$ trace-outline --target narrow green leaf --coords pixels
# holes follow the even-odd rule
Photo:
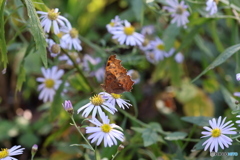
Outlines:
[[[26,77],[26,73],[24,67],[24,65],[21,65],[20,68],[18,75],[17,83],[16,88],[16,92],[19,91],[21,91],[22,85],[24,81],[25,83]]]
[[[32,0],[34,7],[41,11],[46,12],[49,10],[47,6],[44,4],[42,0]]]
[[[174,43],[176,39],[176,38],[180,31],[180,27],[176,27],[178,26],[176,24],[172,24],[170,25],[169,25],[167,29],[164,31],[163,36],[163,40],[165,45],[163,46],[165,46],[165,50],[168,51],[173,47],[174,47]]]
[[[3,67],[6,68],[7,66],[8,61],[7,56],[7,50],[5,38],[4,20],[4,13],[5,1],[7,0],[2,0],[0,6],[1,4],[0,15],[0,63],[1,61],[3,63]]]
[[[200,117],[194,117],[188,116],[190,117],[182,117],[181,120],[183,120],[183,121],[198,125],[199,126],[208,126],[209,124],[209,120],[213,119],[210,117],[198,116]]]
[[[174,132],[169,134],[164,138],[167,140],[173,141],[174,140],[179,140],[184,139],[187,135],[187,133],[183,132]]]
[[[91,146],[90,146],[86,144],[72,144],[70,145],[71,147],[76,146],[80,146],[84,148],[92,150]]]
[[[204,68],[204,71],[200,73],[197,77],[192,80],[192,82],[196,81],[198,79],[208,71],[223,63],[224,62],[229,58],[235,53],[240,50],[240,44],[239,44],[232,46],[228,48],[217,57],[205,70]]]
[[[47,58],[46,45],[47,47],[46,41],[44,35],[43,29],[42,28],[38,17],[32,2],[29,0],[25,0],[25,2],[27,9],[29,20],[30,30],[32,35],[33,35],[36,46],[37,53],[41,55],[41,58],[44,65],[47,69]]]
[[[223,86],[220,87],[220,88],[224,98],[224,100],[232,110],[236,110],[237,108],[236,104],[235,103],[237,100],[231,95],[233,94],[230,94],[228,90]]]
[[[132,0],[130,1],[131,5],[131,9],[132,9],[135,16],[137,20],[141,22],[142,25],[143,23],[143,18],[144,8],[144,4],[142,0]]]
[[[204,41],[200,35],[196,35],[194,39],[197,45],[207,56],[212,58],[213,56],[212,52],[208,49],[204,43]]]

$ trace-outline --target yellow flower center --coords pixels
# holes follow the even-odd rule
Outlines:
[[[119,94],[111,93],[112,97],[116,99],[120,98],[122,96]]]
[[[174,46],[177,50],[180,46],[180,42],[179,41],[175,41],[174,44]]]
[[[91,103],[95,106],[98,106],[103,104],[104,100],[100,95],[96,95],[90,98]]]
[[[135,28],[131,26],[127,27],[124,27],[124,33],[127,35],[131,35],[135,32]]]
[[[0,159],[7,157],[9,154],[8,149],[4,148],[6,149],[1,149],[0,154]]]
[[[48,18],[51,20],[56,20],[58,17],[60,13],[61,12],[56,12],[58,13],[54,12],[54,9],[53,9],[49,11],[48,12]]]
[[[164,50],[164,48],[165,48],[163,44],[159,44],[159,46],[158,44],[156,48],[160,50]]]
[[[186,9],[182,8],[182,6],[178,6],[176,10],[176,13],[180,15],[182,15],[185,10]]]
[[[219,137],[221,134],[221,130],[217,128],[216,128],[211,131],[212,135],[212,137]]]
[[[110,22],[109,25],[112,27],[114,27],[115,23],[114,22]]]
[[[75,52],[70,52],[69,54],[72,59],[76,60],[78,58],[78,54]]]
[[[53,87],[55,83],[56,82],[52,79],[46,79],[44,83],[45,83],[45,87],[48,88],[53,88]]]
[[[101,126],[101,130],[106,133],[109,133],[112,128],[111,127],[109,124],[104,124]]]
[[[59,32],[57,35],[58,38],[62,38],[63,34],[62,32]]]
[[[70,32],[70,36],[73,38],[77,38],[78,36],[78,31],[74,28],[72,28]]]
[[[61,48],[60,47],[58,44],[53,44],[51,47],[51,52],[55,54],[60,53]]]

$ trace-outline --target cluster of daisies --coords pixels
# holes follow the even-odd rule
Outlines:
[[[85,105],[81,107],[77,110],[77,114],[82,113],[82,117],[88,118],[90,117],[92,118],[88,121],[95,125],[93,128],[92,126],[86,127],[86,133],[88,134],[92,134],[87,138],[89,139],[91,143],[96,143],[96,145],[100,145],[103,140],[104,144],[104,147],[110,147],[113,145],[117,145],[119,140],[120,142],[124,141],[124,137],[123,130],[121,127],[115,124],[111,123],[108,117],[105,113],[105,111],[113,115],[114,114],[118,111],[116,107],[117,106],[123,109],[128,108],[133,105],[127,102],[127,100],[122,99],[120,94],[110,93],[112,94],[105,92],[100,92],[100,93],[90,98],[90,102]],[[63,106],[66,111],[72,115],[73,113],[73,107],[71,101],[67,100],[66,100]],[[102,120],[97,120],[100,118]]]

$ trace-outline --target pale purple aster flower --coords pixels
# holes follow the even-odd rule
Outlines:
[[[21,147],[19,144],[18,146],[14,146],[9,149],[5,148],[1,149],[0,154],[0,160],[18,160],[15,158],[11,156],[14,156],[19,155],[23,153],[23,150],[26,148],[19,148]]]
[[[229,121],[225,123],[226,117],[222,120],[222,117],[220,116],[217,121],[214,117],[212,120],[209,120],[210,127],[204,126],[206,127],[202,127],[207,131],[200,132],[205,136],[203,136],[200,138],[209,137],[202,145],[204,146],[205,144],[204,150],[206,151],[209,147],[209,149],[211,153],[214,149],[215,152],[218,152],[218,147],[220,146],[223,150],[226,146],[227,149],[231,144],[232,146],[232,139],[225,135],[228,135],[237,134],[237,132],[232,130],[236,130],[236,128],[231,127],[235,124],[229,124],[233,121]]]
[[[206,4],[207,6],[206,7],[206,11],[210,12],[209,13],[209,15],[213,15],[213,14],[217,13],[218,9],[217,7],[217,3],[216,0],[207,0]]]
[[[124,134],[120,131],[123,131],[121,127],[115,124],[110,124],[110,121],[106,115],[102,112],[100,114],[101,121],[97,120],[99,119],[93,118],[92,120],[88,120],[93,124],[97,126],[93,127],[86,127],[86,133],[88,134],[92,134],[87,138],[92,140],[89,142],[93,143],[96,142],[97,147],[103,140],[104,144],[104,147],[110,147],[113,145],[117,145],[117,140],[122,141],[120,142],[124,141]]]

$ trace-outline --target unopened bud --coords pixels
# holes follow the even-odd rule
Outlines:
[[[65,112],[66,110],[69,114],[73,115],[74,113],[73,107],[71,101],[69,100],[65,100],[65,102],[66,103],[62,104],[64,109],[65,109]]]
[[[118,147],[118,151],[122,151],[124,148],[124,147],[121,143]]]
[[[35,143],[32,147],[31,153],[33,157],[35,155],[38,149],[38,145],[36,144]]]

